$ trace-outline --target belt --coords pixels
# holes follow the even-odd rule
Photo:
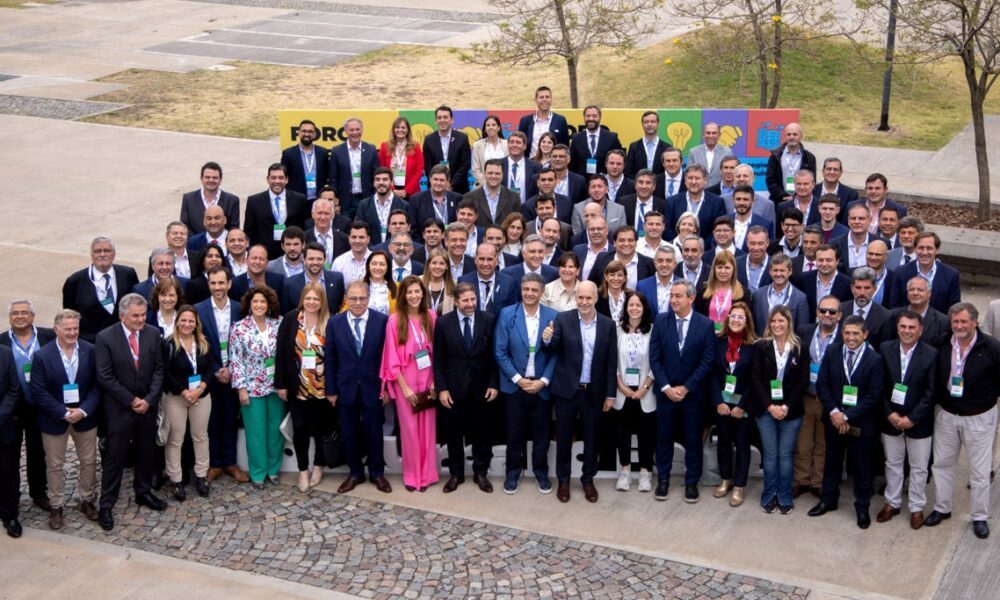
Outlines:
[[[578,386],[578,390],[586,390],[589,388],[590,384],[588,383],[580,383]]]
[[[970,417],[979,415],[985,413],[994,408],[995,405],[982,408],[978,408],[969,410],[951,410],[943,406],[942,405],[942,409],[949,413],[957,416],[966,417]]]

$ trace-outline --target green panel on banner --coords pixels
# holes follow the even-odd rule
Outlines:
[[[658,111],[661,123],[661,130],[663,138],[677,148],[681,150],[686,158],[690,149],[701,143],[701,133],[702,113],[701,109],[664,109]]]
[[[400,116],[406,117],[410,122],[413,135],[416,140],[422,141],[424,137],[436,131],[437,127],[435,121],[435,112],[432,110],[399,110]]]

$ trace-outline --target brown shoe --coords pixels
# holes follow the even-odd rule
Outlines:
[[[910,525],[912,529],[916,530],[921,528],[924,524],[925,517],[922,511],[918,512],[911,513],[910,521]]]
[[[451,493],[457,490],[458,486],[464,482],[464,477],[451,476],[446,483],[443,488],[443,493]]]
[[[370,482],[375,485],[378,490],[383,493],[391,493],[392,489],[390,484],[387,479],[383,476],[379,476],[377,477],[371,477]]]
[[[799,497],[808,490],[808,487],[803,485],[795,484],[792,489],[793,498],[797,498]]]
[[[223,469],[218,467],[213,467],[208,470],[206,478],[210,484],[211,483],[223,475]]]
[[[560,502],[565,503],[569,502],[570,498],[570,492],[569,481],[565,482],[559,481],[557,489],[557,498]]]
[[[900,509],[892,507],[889,503],[883,506],[883,507],[876,517],[876,521],[880,523],[885,523],[892,519],[893,516],[900,514]]]
[[[585,498],[588,502],[593,503],[597,503],[599,495],[596,488],[592,482],[581,483],[585,494]]]
[[[348,477],[339,487],[337,491],[340,494],[344,494],[348,493],[353,490],[359,485],[364,482],[364,478],[354,477]]]
[[[34,505],[43,511],[47,512],[51,512],[53,509],[49,500],[46,496],[39,496],[32,499]]]
[[[98,512],[93,502],[87,501],[82,501],[79,507],[80,512],[90,521],[98,521]]]
[[[57,531],[63,528],[64,525],[63,508],[54,508],[51,509],[48,522],[50,529]]]
[[[493,487],[491,483],[488,479],[486,475],[475,475],[473,479],[476,484],[478,485],[480,490],[486,493],[493,493]]]
[[[231,465],[223,469],[224,473],[231,477],[239,483],[246,483],[250,481],[250,478],[247,473],[242,470],[236,465]]]

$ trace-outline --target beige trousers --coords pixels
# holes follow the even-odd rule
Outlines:
[[[210,462],[208,432],[208,427],[211,410],[211,395],[198,400],[197,404],[191,405],[180,395],[164,394],[162,398],[165,414],[170,426],[165,451],[165,466],[170,482],[182,482],[181,449],[189,421],[195,457],[194,473],[198,477],[206,477]]]
[[[81,500],[96,503],[98,494],[96,473],[97,451],[97,427],[80,433],[71,423],[65,433],[57,436],[41,432],[47,470],[48,497],[53,509],[63,508],[65,501],[65,475],[64,471],[66,451],[69,438],[72,437],[79,463],[78,489]]]

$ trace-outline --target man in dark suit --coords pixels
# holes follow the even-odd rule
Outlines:
[[[803,225],[812,225],[820,222],[819,202],[812,196],[815,185],[812,172],[802,168],[794,176],[794,188],[793,195],[788,199],[778,204],[776,210],[777,222],[783,222],[785,212],[791,208],[796,208],[803,214]]]
[[[27,300],[16,300],[10,303],[9,314],[10,329],[0,335],[0,345],[8,347],[12,350],[18,377],[24,400],[18,403],[15,413],[19,439],[24,437],[26,449],[26,465],[29,493],[34,504],[44,511],[49,511],[51,507],[47,494],[45,453],[42,438],[36,420],[37,411],[31,395],[30,385],[33,355],[42,347],[56,338],[52,329],[34,326],[35,313],[31,302]]]
[[[873,270],[876,276],[876,290],[872,301],[888,308],[892,289],[895,284],[895,273],[886,268],[886,261],[890,247],[882,240],[875,240],[869,243],[866,261],[867,267]]]
[[[865,197],[848,203],[847,207],[848,211],[853,205],[862,205],[868,208],[871,219],[869,231],[874,234],[879,234],[881,211],[885,208],[890,208],[895,210],[898,219],[907,216],[907,208],[903,205],[895,202],[887,198],[888,189],[887,178],[880,173],[872,173],[866,178],[865,189]]]
[[[496,271],[497,257],[497,249],[493,244],[483,243],[477,249],[475,260],[476,270],[461,277],[458,282],[469,283],[476,295],[478,310],[490,313],[497,317],[504,308],[517,302],[517,287],[519,283],[507,274]]]
[[[231,372],[229,366],[229,333],[231,328],[240,318],[240,301],[228,297],[232,284],[231,272],[221,267],[212,267],[207,275],[211,297],[195,305],[202,327],[202,331],[213,357],[213,376],[208,382],[212,403],[208,433],[209,437],[210,467],[207,476],[209,483],[225,473],[241,484],[249,481],[249,475],[237,466],[237,415],[239,411],[238,398],[231,385]],[[259,257],[263,259],[263,249],[258,247]]]
[[[464,480],[465,458],[464,441],[468,440],[472,447],[474,481],[483,492],[492,493],[493,487],[487,477],[488,469],[493,457],[489,436],[493,402],[498,396],[498,372],[493,354],[494,314],[477,308],[479,303],[474,285],[463,282],[456,285],[454,293],[456,309],[440,318],[435,326],[434,341],[434,384],[444,411],[450,477],[442,489],[446,494],[455,491]],[[493,247],[485,243],[479,250]]]
[[[654,318],[661,312],[668,312],[670,308],[669,296],[672,285],[678,278],[675,274],[675,257],[672,247],[664,246],[657,249],[654,255],[654,262],[656,270],[655,275],[638,281],[635,287],[636,291],[641,292],[650,304]]]
[[[711,238],[715,220],[719,217],[725,215],[725,206],[721,197],[708,194],[704,189],[707,174],[703,166],[697,165],[690,165],[684,173],[684,178],[686,190],[666,198],[666,209],[668,230],[663,236],[669,239],[675,237],[674,226],[681,215],[686,212],[693,212],[697,215],[699,222],[699,231],[706,244]]]
[[[601,127],[602,111],[597,105],[586,106],[583,112],[585,128],[572,136],[570,144],[570,170],[584,177],[597,173],[606,173],[605,160],[609,151],[622,148],[617,133]]]
[[[918,259],[902,266],[896,272],[896,281],[890,305],[897,308],[905,303],[907,282],[913,277],[918,275],[927,279],[931,282],[930,306],[946,315],[951,306],[961,301],[961,291],[958,270],[938,260],[940,248],[940,238],[935,232],[927,231],[918,234],[915,239],[915,251]]]
[[[654,175],[650,170],[642,169],[635,177],[635,193],[624,195],[619,194],[616,203],[621,205],[625,209],[626,223],[640,232],[644,232],[644,218],[646,213],[656,211],[662,214],[665,212],[665,199],[654,196]]]
[[[904,475],[904,460],[908,455],[910,469],[908,495],[911,528],[918,529],[923,525],[928,468],[932,447],[934,397],[938,351],[920,340],[922,334],[921,319],[917,313],[906,311],[897,320],[897,340],[885,342],[880,346],[885,380],[881,407],[884,418],[879,419],[885,455],[886,488],[885,495],[886,503],[877,516],[877,522],[886,522],[900,513]]]
[[[47,473],[50,507],[49,527],[56,531],[63,527],[64,487],[64,469],[67,441],[72,437],[79,466],[78,486],[80,499],[80,510],[88,520],[96,520],[98,515],[96,505],[98,492],[96,474],[97,450],[97,412],[99,399],[94,346],[79,339],[79,313],[65,308],[55,315],[55,329],[56,343],[48,344],[34,354],[31,364],[31,399],[37,413],[32,415],[34,427],[39,430],[46,452],[45,462],[51,467]]]
[[[118,500],[125,463],[131,448],[134,459],[134,486],[136,504],[158,511],[164,511],[167,504],[151,492],[152,470],[157,424],[157,407],[160,400],[164,366],[160,332],[156,327],[146,324],[147,303],[139,294],[128,294],[119,301],[120,323],[109,326],[98,334],[95,345],[96,366],[101,392],[101,404],[107,432],[103,455],[99,523],[106,532],[114,528],[113,510]]]
[[[538,140],[542,133],[547,132],[552,133],[558,144],[569,145],[569,130],[566,119],[563,115],[551,111],[552,97],[551,90],[544,85],[536,89],[534,97],[537,109],[534,113],[521,117],[518,126],[518,131],[524,133],[530,146],[530,155],[535,156],[538,150]]]
[[[220,189],[222,178],[222,167],[216,162],[206,162],[201,169],[201,189],[183,194],[180,216],[180,220],[189,230],[192,235],[205,231],[203,221],[205,209],[211,206],[220,206],[223,210],[226,217],[227,228],[238,228],[240,224],[240,201],[239,197]]]
[[[436,165],[430,168],[429,183],[429,188],[414,195],[409,199],[408,206],[411,221],[418,230],[430,219],[436,219],[445,224],[455,222],[457,206],[462,199],[462,195],[448,189],[448,168],[443,165]],[[422,235],[418,235],[418,239],[422,242]]]
[[[5,347],[0,347],[0,519],[8,535],[14,539],[22,536],[22,527],[19,521],[20,475],[19,469],[20,461],[21,439],[18,434],[15,413],[21,395],[16,365],[11,350]]]
[[[304,229],[305,221],[309,213],[308,205],[305,196],[287,188],[287,175],[284,166],[277,162],[269,166],[267,176],[268,190],[248,197],[244,222],[244,230],[248,237],[251,245],[261,244],[267,248],[269,260],[277,258],[282,254],[280,242],[282,233],[286,227],[295,226]]]
[[[814,197],[818,199],[827,194],[834,195],[838,198],[840,209],[838,220],[842,223],[846,220],[847,206],[854,201],[858,199],[859,195],[857,190],[844,184],[840,180],[843,173],[843,168],[840,159],[831,157],[824,159],[822,167],[822,183],[814,187]]]
[[[772,280],[770,284],[759,288],[753,292],[752,301],[753,318],[755,323],[767,323],[770,312],[774,307],[780,304],[786,305],[792,313],[796,330],[803,328],[810,322],[811,315],[808,311],[808,305],[804,293],[791,284],[789,280],[791,273],[791,261],[786,255],[778,254],[771,257],[769,267],[770,276]]]
[[[81,314],[80,337],[89,342],[94,342],[98,332],[119,320],[118,309],[118,300],[131,291],[139,281],[135,270],[130,267],[113,264],[116,254],[113,242],[107,237],[97,237],[91,243],[90,250],[92,265],[70,275],[65,282],[62,289],[62,307],[75,310]]]
[[[683,156],[680,150],[670,147],[663,151],[660,158],[661,170],[656,176],[654,193],[657,197],[668,198],[686,191],[686,183],[682,169],[683,163]],[[667,223],[672,232],[676,220]]]
[[[392,212],[398,210],[407,210],[407,202],[396,196],[393,192],[393,177],[392,170],[387,167],[379,167],[375,170],[374,179],[374,195],[362,199],[358,205],[355,220],[368,223],[371,234],[371,245],[377,245],[387,240],[389,231],[389,217]]]
[[[370,293],[366,282],[358,280],[349,284],[346,291],[348,310],[331,318],[327,323],[325,354],[328,375],[325,380],[327,399],[338,408],[350,473],[348,477],[338,488],[338,493],[348,493],[365,481],[361,448],[366,448],[369,481],[382,493],[391,493],[391,486],[384,476],[385,466],[382,429],[384,418],[384,405],[389,402],[389,396],[380,394],[380,372],[387,317],[368,308]]]
[[[205,209],[204,216],[204,223],[205,231],[190,236],[187,243],[187,250],[193,253],[199,253],[207,246],[213,244],[219,247],[225,256],[226,252],[226,240],[228,231],[226,227],[225,214],[220,206],[211,206]]]
[[[165,279],[174,278],[178,281],[182,290],[186,290],[189,279],[175,274],[174,254],[167,248],[158,248],[153,251],[149,260],[152,271],[152,275],[147,279],[135,285],[131,291],[140,294],[149,302],[152,291],[156,284]]]
[[[545,243],[539,236],[528,236],[523,243],[522,250],[523,262],[516,265],[510,266],[503,270],[502,274],[512,278],[516,288],[519,292],[521,280],[526,273],[532,272],[540,274],[548,283],[558,278],[558,268],[542,263],[545,252]]]
[[[770,153],[768,160],[765,178],[767,187],[772,201],[776,204],[789,199],[794,193],[794,175],[801,170],[807,170],[812,172],[815,180],[816,168],[816,160],[814,155],[802,146],[802,127],[797,123],[790,123],[783,129],[783,137],[784,143]]]
[[[570,500],[571,449],[577,418],[580,418],[584,446],[581,482],[587,502],[595,503],[598,499],[598,492],[592,481],[597,472],[597,452],[599,413],[610,409],[616,395],[617,347],[616,325],[611,319],[596,312],[597,286],[587,280],[577,285],[577,308],[560,314],[544,328],[542,338],[546,347],[559,356],[549,389],[555,398],[557,456],[556,473],[558,481],[557,498],[564,503]]]
[[[450,107],[442,105],[435,110],[435,121],[438,128],[437,132],[425,136],[423,144],[423,154],[426,173],[429,178],[431,168],[436,165],[443,164],[448,167],[450,174],[451,190],[463,194],[469,191],[469,173],[471,166],[471,148],[466,134],[453,128],[453,112]]]
[[[830,245],[821,245],[816,251],[815,258],[816,270],[802,273],[795,281],[796,287],[803,291],[806,297],[809,315],[815,314],[818,300],[828,295],[836,296],[841,302],[849,302],[852,298],[852,279],[837,270],[837,259],[836,250]]]
[[[812,517],[821,516],[837,508],[845,451],[853,469],[855,506],[858,528],[867,529],[871,522],[869,506],[873,492],[871,453],[878,434],[884,384],[882,359],[875,350],[865,344],[868,332],[863,318],[856,315],[849,315],[841,325],[842,344],[833,345],[825,352],[816,383],[817,394],[824,407],[824,418],[826,450],[821,499],[807,514]]]
[[[534,201],[534,206],[536,213],[536,218],[528,220],[525,230],[525,236],[537,234],[541,235],[542,224],[548,219],[555,219],[559,224],[559,230],[558,245],[560,249],[567,250],[571,248],[569,246],[572,235],[572,229],[571,225],[558,219],[555,214],[555,200],[552,196],[546,195],[538,195]]]
[[[319,189],[329,181],[329,149],[314,143],[318,136],[318,130],[315,124],[310,120],[303,120],[292,135],[298,137],[299,143],[283,150],[280,161],[286,168],[288,176],[288,188],[306,196],[307,200],[311,202],[317,198]]]
[[[372,184],[375,170],[380,166],[375,145],[362,141],[363,123],[359,118],[351,117],[343,124],[347,141],[334,147],[329,154],[329,183],[339,198],[341,205],[341,212],[349,219],[354,220],[358,203],[364,198],[372,196],[373,190]]]
[[[866,324],[868,344],[873,348],[878,348],[882,342],[894,337],[892,317],[890,311],[872,300],[875,290],[875,281],[876,277],[873,271],[866,267],[855,269],[851,284],[852,300],[841,303],[841,312],[844,317],[854,315],[862,317]]]
[[[520,211],[520,199],[518,195],[502,185],[502,167],[503,161],[499,159],[490,159],[485,162],[484,169],[484,185],[464,195],[463,200],[469,200],[475,203],[478,215],[477,226],[482,227],[495,224],[499,226],[509,215]]]
[[[645,111],[641,117],[642,128],[644,132],[643,137],[631,143],[628,149],[624,171],[626,176],[635,179],[639,171],[643,169],[650,170],[656,175],[663,173],[663,166],[661,160],[662,153],[673,146],[659,138],[659,117],[657,111]]]
[[[325,268],[329,269],[335,258],[349,251],[349,241],[346,234],[332,226],[334,215],[334,207],[329,200],[320,197],[313,203],[311,211],[312,215],[313,227],[305,231],[305,243],[318,243],[325,249]]]
[[[555,173],[556,181],[554,192],[568,197],[574,206],[588,197],[588,179],[574,172],[569,169],[569,147],[558,143],[553,149],[550,157],[551,167]]]
[[[573,201],[568,195],[556,192],[556,171],[550,167],[544,167],[539,170],[536,180],[537,186],[537,193],[529,198],[521,208],[522,213],[527,221],[535,219],[538,215],[536,206],[538,199],[544,196],[554,198],[554,216],[564,223],[571,223],[574,207]]]
[[[330,314],[335,314],[340,311],[343,301],[344,291],[344,280],[342,274],[324,268],[325,253],[321,245],[314,242],[306,245],[303,272],[294,276],[287,278],[284,284],[281,297],[282,312],[286,313],[298,307],[300,302],[303,289],[307,283],[317,283],[323,286],[325,292]]]
[[[249,288],[265,285],[273,289],[280,299],[285,278],[282,273],[267,271],[268,261],[267,248],[262,245],[255,245],[248,250],[247,257],[247,272],[232,279],[232,285],[229,291],[229,297],[238,303]]]
[[[675,268],[675,274],[689,282],[697,289],[701,288],[703,284],[707,283],[710,269],[703,261],[704,251],[704,242],[698,235],[690,234],[681,241],[682,262]]]
[[[713,324],[708,318],[692,310],[696,288],[682,279],[672,284],[670,292],[671,311],[658,314],[654,323],[649,345],[649,360],[656,387],[658,432],[656,446],[656,463],[658,471],[658,484],[655,491],[655,498],[662,501],[667,499],[674,449],[675,424],[678,419],[682,421],[685,455],[685,502],[696,503],[699,496],[697,486],[702,474],[702,424],[704,409],[709,400],[709,382],[711,370],[715,363],[716,343]]]
[[[598,285],[604,280],[604,270],[611,261],[618,260],[626,266],[626,288],[635,289],[637,282],[652,276],[656,273],[654,261],[648,257],[637,253],[636,248],[637,240],[635,230],[630,226],[626,225],[621,227],[615,232],[614,249],[603,253],[597,257],[591,270],[588,279]]]
[[[838,268],[842,272],[849,275],[855,268],[867,265],[867,249],[871,241],[883,239],[878,236],[869,232],[870,215],[867,208],[863,205],[855,204],[849,208],[847,221],[850,232],[838,238],[831,240],[830,244],[837,249],[839,260]]]
[[[912,311],[921,316],[922,335],[920,340],[935,348],[941,348],[951,335],[951,326],[947,315],[929,306],[930,296],[930,285],[924,277],[912,276],[906,286],[908,303],[902,306],[892,310],[894,321],[898,320],[899,315],[908,310]]]
[[[537,176],[542,167],[540,163],[528,158],[525,153],[530,143],[526,135],[519,131],[513,131],[507,139],[508,157],[502,160],[503,174],[502,181],[504,186],[519,196],[521,206],[528,200],[538,193]]]
[[[762,226],[750,226],[744,239],[748,254],[737,259],[737,279],[744,288],[755,294],[758,289],[763,288],[772,283],[770,272],[770,258],[767,253],[769,242],[769,235],[767,229]]]
[[[174,254],[174,262],[175,274],[184,277],[189,278],[193,270],[196,270],[195,265],[197,260],[193,253],[189,253],[187,249],[187,242],[189,238],[189,234],[188,227],[179,221],[172,221],[167,225],[165,237],[166,247]],[[152,274],[151,265],[147,272],[147,276]],[[228,233],[226,237],[228,243]]]
[[[774,223],[753,211],[755,193],[752,187],[747,185],[738,185],[732,194],[733,211],[727,215],[733,220],[734,228],[734,242],[738,250],[746,252],[747,248],[746,240],[748,232],[755,226],[761,226],[767,230],[769,239],[773,239],[775,234]]]
[[[454,281],[458,281],[463,275],[476,271],[475,260],[465,252],[468,244],[469,231],[460,221],[447,225],[444,243],[449,259],[449,266]]]

